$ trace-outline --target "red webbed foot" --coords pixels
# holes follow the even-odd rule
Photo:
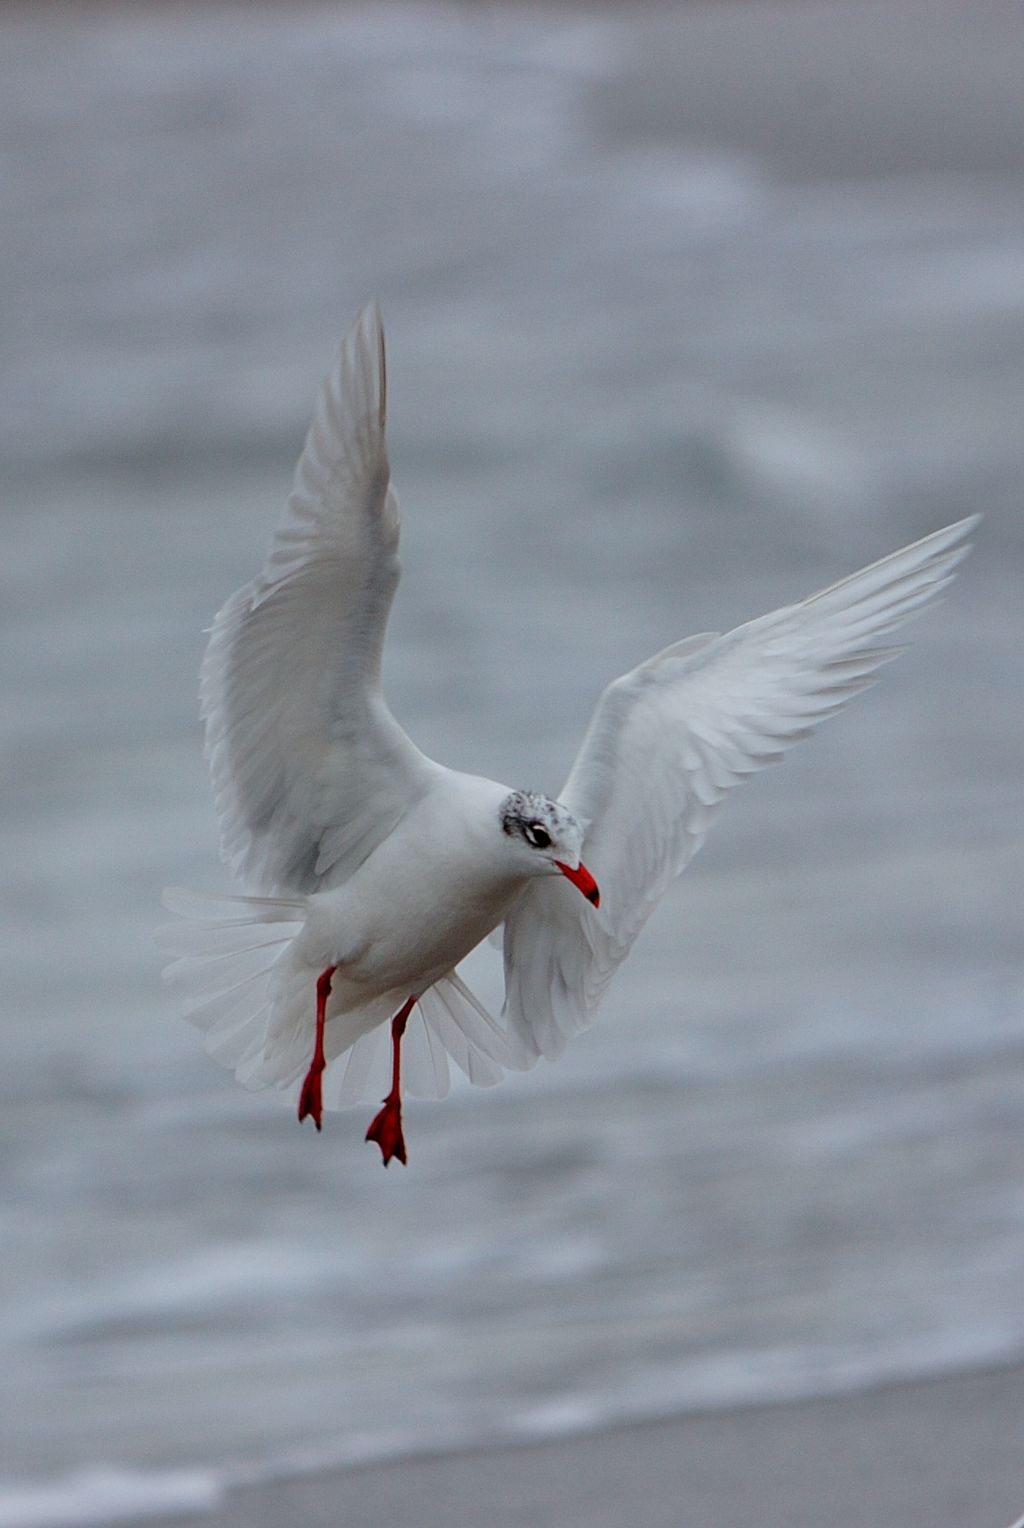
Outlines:
[[[313,1064],[308,1072],[302,1087],[298,1107],[298,1119],[300,1123],[308,1116],[312,1117],[318,1133],[322,1128],[322,1069]]]
[[[365,1139],[376,1143],[382,1151],[383,1166],[387,1167],[392,1158],[396,1158],[405,1166],[407,1162],[406,1150],[402,1128],[401,1107],[400,1099],[390,1095],[384,1101],[384,1106],[378,1113],[368,1128]]]
[[[395,1157],[405,1165],[407,1161],[406,1150],[402,1128],[400,1076],[401,1043],[408,1017],[417,1000],[414,994],[406,1002],[392,1020],[391,1029],[393,1054],[392,1059],[392,1088],[383,1101],[383,1106],[369,1126],[365,1139],[376,1142],[381,1149],[384,1167]]]

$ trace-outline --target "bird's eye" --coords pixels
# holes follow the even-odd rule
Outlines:
[[[551,846],[551,838],[546,828],[541,823],[532,823],[526,825],[524,829],[524,835],[532,846],[542,849]]]

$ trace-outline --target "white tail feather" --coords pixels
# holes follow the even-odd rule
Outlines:
[[[253,1075],[268,1058],[273,1003],[272,980],[275,967],[301,927],[305,916],[305,901],[208,895],[171,887],[164,893],[163,904],[182,919],[159,930],[157,936],[160,947],[177,957],[162,974],[179,993],[184,1017],[205,1033],[205,1046],[209,1053],[239,1076]],[[252,1086],[261,1086],[261,1079],[255,1077]]]
[[[407,1023],[402,1050],[403,1089],[411,1096],[428,1099],[441,1099],[450,1091],[450,1061],[476,1086],[491,1087],[502,1081],[505,1071],[515,1066],[505,1030],[491,1016],[455,972],[450,972],[422,994]],[[390,1083],[391,1054],[385,1021],[397,1007],[393,1000],[386,1004],[380,1022],[364,1033],[348,1048],[346,1065],[327,1074],[324,1086],[324,1103],[327,1108],[346,1108],[366,1098],[382,1098]]]
[[[315,1033],[315,985],[319,972],[296,956],[294,942],[306,919],[307,900],[209,895],[171,887],[164,895],[164,905],[182,920],[158,930],[159,946],[176,957],[163,974],[178,992],[185,1019],[203,1031],[206,1050],[251,1090],[274,1086],[293,1102],[311,1060]],[[453,971],[422,995],[408,1022],[402,1053],[403,1086],[412,1097],[441,1098],[450,1090],[449,1059],[477,1086],[494,1086],[513,1063],[505,1032]],[[408,994],[387,992],[360,1007],[329,1014],[324,1038],[328,1065],[324,1080],[324,1108],[341,1109],[384,1094],[388,1086],[391,1062],[387,1023]]]

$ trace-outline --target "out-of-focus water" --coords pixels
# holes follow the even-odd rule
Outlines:
[[[1024,440],[1024,188],[1012,8],[980,5],[970,51],[939,7],[731,6],[651,16],[461,8],[17,11],[3,18],[4,284],[11,302],[0,382],[3,471],[3,1030],[0,1523],[113,1519],[119,1479],[135,1509],[203,1504],[218,1482],[426,1446],[585,1427],[610,1418],[808,1393],[1018,1356],[1024,1349],[1024,1030],[1021,1020],[1021,696]],[[598,1025],[555,1067],[408,1113],[410,1168],[382,1173],[361,1113],[330,1117],[320,1138],[213,1067],[161,988],[151,936],[164,883],[224,887],[193,699],[204,624],[261,559],[319,381],[356,306],[376,292],[391,335],[393,465],[405,508],[404,567],[386,661],[391,705],[421,747],[449,763],[557,790],[602,684],[669,640],[756,616],[970,510],[988,511],[978,548],[945,606],[913,628],[914,651],[816,740],[740,794],[619,975]],[[474,984],[497,1003],[499,974],[485,951],[471,961]],[[958,126],[934,81],[954,82]]]

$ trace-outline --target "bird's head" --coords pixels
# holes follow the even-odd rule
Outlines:
[[[500,811],[501,826],[519,862],[532,874],[561,874],[571,881],[594,907],[599,904],[599,891],[596,882],[580,859],[584,830],[565,806],[549,797],[532,792],[514,791],[503,802]]]

